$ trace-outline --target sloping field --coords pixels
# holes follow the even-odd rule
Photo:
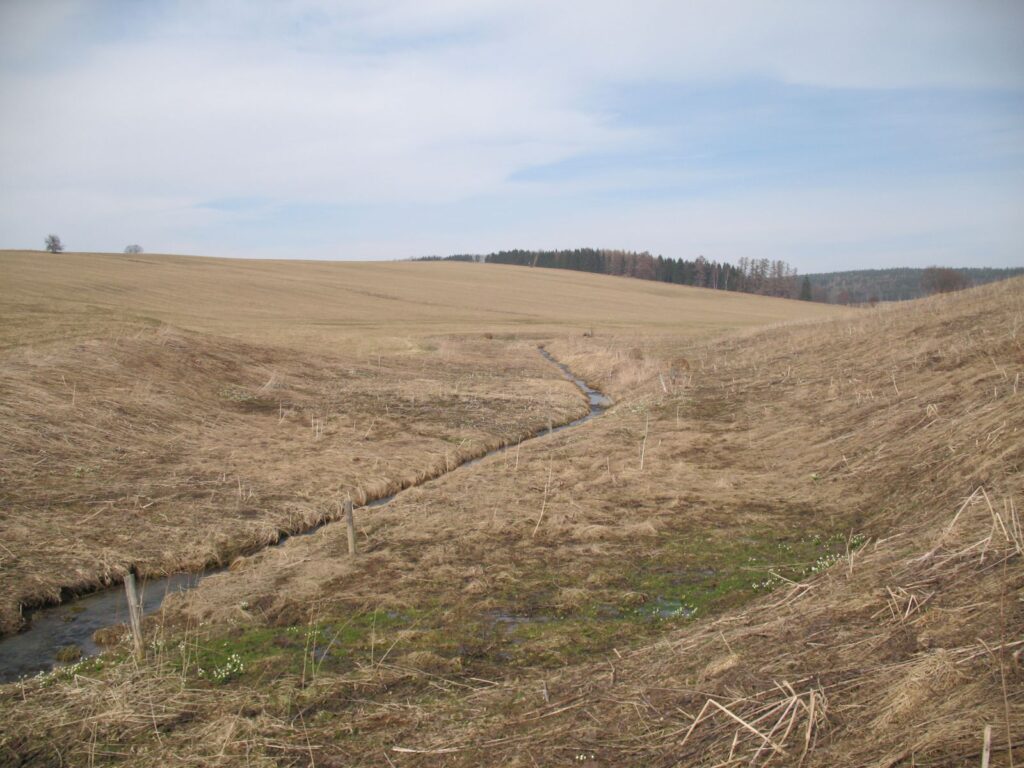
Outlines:
[[[578,392],[538,355],[532,338],[575,323],[636,333],[647,327],[686,333],[822,314],[822,307],[598,277],[466,264],[271,262],[152,256],[4,252],[0,254],[0,528],[0,633],[14,631],[26,607],[120,580],[132,564],[147,576],[217,564],[338,515],[344,498],[361,504],[438,475],[468,459],[588,412]]]
[[[116,644],[106,662],[85,662],[42,679],[0,689],[0,753],[16,764],[344,766],[351,765],[691,765],[920,766],[980,764],[988,728],[991,766],[1024,761],[1024,541],[1019,512],[1024,484],[1024,280],[1015,280],[958,294],[763,330],[735,331],[708,340],[676,333],[652,317],[653,334],[627,322],[615,332],[552,334],[546,348],[617,400],[606,415],[401,494],[391,504],[360,516],[362,554],[350,560],[337,525],[236,562],[232,571],[211,577],[148,623],[151,657],[137,667]]]
[[[59,254],[0,251],[0,344],[20,345],[32,340],[86,334],[95,326],[143,320],[228,335],[260,343],[288,343],[326,352],[318,345],[344,342],[375,354],[389,343],[401,350],[410,336],[477,332],[537,334],[564,333],[568,330],[667,332],[691,336],[733,328],[829,315],[835,312],[826,306],[589,274],[494,265],[441,262],[331,262],[255,261],[155,255]]]

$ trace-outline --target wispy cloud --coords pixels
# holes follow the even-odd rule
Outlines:
[[[1024,5],[1013,1],[808,2],[530,2],[457,0],[369,2],[34,2],[14,0],[0,7],[0,246],[36,247],[47,231],[58,231],[73,249],[114,249],[138,241],[150,249],[236,255],[373,258],[518,246],[598,244],[650,249],[677,256],[782,256],[807,269],[850,267],[878,260],[1021,263],[1024,187],[1024,57],[1016,31],[1024,27]]]

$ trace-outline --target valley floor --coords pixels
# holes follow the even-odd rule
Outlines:
[[[1024,539],[1019,518],[1024,454],[1024,282],[1017,280],[945,297],[757,330],[723,331],[707,340],[661,331],[548,332],[528,341],[478,334],[449,338],[446,364],[431,367],[433,350],[421,356],[419,377],[385,354],[376,367],[345,360],[277,357],[238,378],[240,412],[280,370],[280,401],[295,404],[295,423],[268,412],[266,427],[208,462],[247,461],[257,509],[274,511],[273,477],[307,473],[311,499],[326,499],[431,470],[421,457],[455,440],[507,441],[549,419],[566,420],[582,406],[578,394],[534,353],[536,340],[616,401],[603,418],[534,441],[408,491],[358,518],[360,555],[350,559],[342,525],[234,560],[231,569],[168,601],[147,624],[148,659],[137,665],[119,642],[107,654],[1,690],[0,761],[20,765],[670,765],[947,765],[979,762],[988,725],[994,766],[1024,760]],[[400,416],[433,387],[452,394],[445,410],[416,412],[421,428],[405,459],[393,445],[371,439],[345,459],[309,442],[311,406],[385,393],[386,411],[375,426],[408,440]],[[176,423],[190,449],[222,450],[227,440],[194,413]],[[345,422],[338,404],[321,440],[353,445],[364,425]],[[208,506],[247,526],[245,488],[231,507],[225,486]],[[237,436],[252,428],[249,413],[232,420],[220,404],[217,418]],[[153,474],[133,459],[124,488]],[[54,409],[41,406],[26,423],[38,424]],[[118,364],[144,356],[129,344]],[[366,461],[393,468],[362,475]],[[229,344],[180,336],[174,343]],[[250,350],[231,346],[239,361],[253,358]],[[230,541],[243,529],[216,528]],[[199,392],[201,377],[182,384]]]

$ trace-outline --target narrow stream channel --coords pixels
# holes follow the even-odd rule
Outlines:
[[[92,638],[96,630],[127,621],[127,602],[122,585],[115,585],[56,605],[37,609],[28,614],[28,627],[20,633],[0,639],[0,683],[10,682],[48,670],[60,664],[56,657],[61,648],[77,646],[84,657],[96,654],[100,650]],[[223,571],[225,567],[213,567],[198,573],[177,573],[142,583],[143,612],[148,615],[159,608],[167,594],[193,589],[206,576]],[[589,412],[582,417],[550,429],[542,429],[522,442],[578,426],[603,413],[613,403],[604,394],[590,387],[540,346],[539,353],[558,368],[565,378],[573,382],[588,398]],[[509,450],[512,445],[495,449],[475,459],[465,461],[440,477],[477,463],[488,457]],[[278,546],[289,538],[309,535],[336,521],[327,520],[303,532],[281,536],[278,541],[267,546]],[[385,506],[404,490],[366,503],[363,508]]]

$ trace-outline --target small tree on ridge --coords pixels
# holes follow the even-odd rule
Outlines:
[[[59,253],[63,251],[64,247],[59,237],[54,234],[49,234],[45,239],[45,247],[48,252],[53,253]]]

